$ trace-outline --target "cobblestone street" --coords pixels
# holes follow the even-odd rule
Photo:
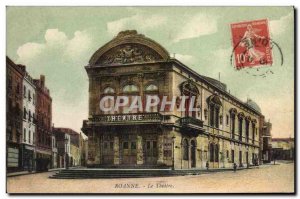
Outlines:
[[[279,163],[278,165],[263,165],[258,168],[246,170],[242,170],[235,173],[230,171],[199,175],[200,176],[182,176],[174,177],[152,178],[116,179],[75,179],[69,180],[53,179],[49,179],[48,176],[53,175],[53,172],[34,174],[7,178],[7,192],[12,193],[110,193],[175,193],[179,192],[186,193],[241,193],[245,192],[254,193],[260,193],[281,192],[289,193],[294,191],[294,164]]]

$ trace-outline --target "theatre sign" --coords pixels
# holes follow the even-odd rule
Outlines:
[[[109,115],[105,115],[93,116],[95,117],[91,118],[92,122],[101,123],[109,123],[107,124],[116,123],[126,123],[135,122],[133,123],[140,122],[160,122],[162,119],[162,115],[158,113],[140,113],[142,114],[136,113],[132,113],[134,114],[121,114]]]

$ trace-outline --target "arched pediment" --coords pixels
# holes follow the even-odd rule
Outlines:
[[[130,30],[126,31],[121,31],[115,38],[100,48],[94,53],[89,62],[90,66],[97,65],[118,65],[123,64],[138,63],[160,61],[166,61],[169,57],[169,53],[160,45],[156,42],[148,38],[141,34],[139,34],[134,30]]]
[[[230,114],[235,115],[237,114],[237,109],[236,108],[232,108],[229,110]]]
[[[239,112],[241,113],[238,113],[238,117],[241,119],[245,118],[245,116],[243,112]]]
[[[199,94],[199,90],[198,90],[197,86],[190,81],[186,81],[180,84],[180,89],[182,94],[191,93],[196,96]]]
[[[211,95],[211,96],[207,98],[207,103],[210,104],[212,103],[219,106],[222,106],[222,103],[220,98],[216,95]]]

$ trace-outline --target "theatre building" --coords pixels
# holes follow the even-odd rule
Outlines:
[[[263,116],[257,104],[253,101],[242,102],[228,92],[225,84],[211,78],[200,75],[181,62],[170,56],[166,49],[154,41],[135,31],[123,31],[93,54],[88,64],[85,68],[89,79],[89,116],[83,123],[82,131],[88,136],[88,154],[87,167],[172,167],[176,169],[205,168],[208,162],[209,168],[218,168],[231,167],[235,162],[240,168],[259,163],[260,148],[261,118]],[[129,106],[135,96],[141,96],[143,105],[149,96],[157,96],[161,99],[166,95],[169,102],[174,100],[175,104],[174,110],[170,104],[161,111],[161,103],[146,110],[144,106],[130,111]],[[117,109],[107,110],[100,109],[100,99],[110,95],[114,100],[119,96],[129,96],[129,103]],[[182,106],[186,107],[185,111],[179,110],[183,96],[187,97]],[[105,102],[107,107],[115,105],[111,99]],[[201,72],[201,66],[198,66],[199,72]]]

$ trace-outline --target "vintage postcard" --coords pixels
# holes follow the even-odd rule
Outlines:
[[[38,193],[129,194],[141,193],[145,194],[206,193],[216,194],[223,193],[295,193],[295,84],[294,7],[95,7],[29,7],[7,6],[6,11],[7,34],[6,56],[6,191],[10,194]]]

